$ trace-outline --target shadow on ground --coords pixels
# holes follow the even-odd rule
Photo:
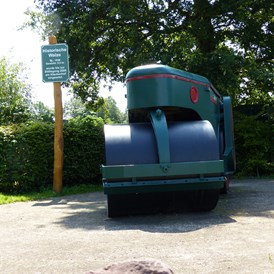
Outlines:
[[[123,217],[112,219],[107,218],[106,199],[103,193],[93,193],[81,195],[70,196],[59,198],[55,198],[50,201],[43,201],[35,203],[33,206],[50,206],[52,210],[59,210],[63,207],[64,215],[57,220],[54,224],[63,226],[67,229],[99,230],[106,231],[129,230],[139,230],[148,232],[169,233],[184,233],[201,229],[207,227],[216,226],[225,224],[235,222],[234,216],[263,216],[267,218],[274,218],[274,180],[248,180],[246,181],[236,181],[232,183],[230,191],[228,195],[221,196],[219,203],[214,211],[205,213],[191,213],[187,212],[178,214],[173,213],[167,214],[161,214]]]

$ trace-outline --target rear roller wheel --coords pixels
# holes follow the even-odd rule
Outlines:
[[[191,207],[193,210],[194,211],[202,211],[204,212],[213,210],[216,206],[219,198],[220,190],[221,189],[209,189],[205,190],[200,190],[194,191],[193,196],[193,198],[191,202]]]
[[[121,195],[108,195],[107,198],[107,203],[108,217],[110,218],[115,217],[122,216],[126,214],[125,206],[123,196]]]
[[[164,208],[167,207],[168,197],[166,193],[134,193],[132,194],[110,195],[107,196],[108,216],[110,218],[129,215],[150,214],[155,214],[163,211]]]
[[[227,194],[229,190],[230,180],[230,178],[226,177],[223,188],[220,190],[220,194]]]

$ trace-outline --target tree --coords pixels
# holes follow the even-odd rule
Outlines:
[[[81,100],[80,98],[74,97],[69,100],[70,101],[65,102],[64,109],[64,117],[67,119],[80,117],[84,117],[84,116],[93,114],[92,111],[88,110],[86,106]]]
[[[0,125],[4,125],[16,123],[23,123],[29,120],[41,121],[46,122],[53,122],[54,112],[47,107],[41,102],[33,102],[31,94],[32,89],[31,85],[27,83],[26,69],[22,63],[16,64],[12,64],[4,57],[0,59]]]
[[[49,122],[53,122],[54,114],[53,110],[48,108],[43,102],[38,101],[31,104],[31,108],[30,113],[31,111],[31,115],[30,119],[38,121]]]
[[[31,95],[30,97],[31,86],[25,82],[26,77],[23,74],[24,68],[22,64],[10,64],[6,58],[1,58],[0,61],[0,124],[7,124],[23,122],[30,118],[30,114],[29,107],[31,103]]]
[[[126,73],[130,68],[152,60],[203,75],[209,78],[220,92],[231,95],[235,104],[247,101],[268,101],[272,99],[273,83],[273,47],[274,43],[273,0],[236,0],[232,1],[222,0],[183,0],[179,1],[165,0],[137,0],[133,1],[123,0],[57,0],[53,1],[45,0],[36,0],[38,6],[43,10],[44,22],[46,17],[55,19],[50,21],[46,30],[58,36],[59,41],[67,42],[70,48],[72,84],[74,90],[84,101],[97,102],[98,94],[98,83],[102,80],[124,81]],[[56,23],[57,14],[59,19],[57,29],[52,28]]]
[[[103,100],[105,100],[104,106],[100,109],[98,110],[105,114],[103,115],[105,116],[113,123],[119,123],[117,124],[125,123],[127,120],[127,116],[126,112],[121,112],[117,105],[117,102],[110,96],[109,96]]]
[[[89,107],[90,106],[82,102],[80,98],[72,97],[69,101],[65,103],[64,110],[64,114],[65,118],[69,119],[71,118],[84,117],[90,115],[95,115],[100,117],[103,118],[106,123],[123,123],[127,120],[127,116],[126,113],[122,113],[117,106],[117,105],[116,101],[110,96],[102,100],[104,101],[101,106],[98,110],[97,112],[93,112]]]

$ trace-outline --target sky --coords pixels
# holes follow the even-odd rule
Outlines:
[[[22,24],[28,20],[28,18],[24,13],[28,8],[35,9],[34,0],[0,0],[0,32],[1,36],[0,43],[0,57],[7,57],[11,63],[23,63],[27,69],[28,81],[32,86],[34,101],[41,101],[49,107],[54,108],[53,83],[44,83],[42,80],[41,55],[41,46],[48,44],[48,41],[42,41],[38,34],[29,29],[18,30]],[[111,96],[115,99],[119,108],[123,111],[126,109],[126,100],[124,96],[126,92],[126,90],[122,83],[116,83],[111,92],[107,89],[101,88],[100,95],[104,97]],[[67,101],[70,97],[66,89],[62,88],[63,102]]]

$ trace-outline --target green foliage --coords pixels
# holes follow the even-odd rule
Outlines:
[[[273,140],[274,132],[274,128],[273,121],[264,117],[260,117],[253,115],[248,116],[239,112],[235,112],[235,143],[236,151],[237,167],[237,171],[239,175],[250,176],[256,176],[269,175],[274,174],[274,144]]]
[[[93,116],[87,116],[84,118],[78,117],[74,119],[70,119],[65,125],[64,130],[64,179],[67,185],[73,185],[85,183],[99,182],[101,181],[100,170],[100,166],[104,161],[104,149],[103,126],[103,120]]]
[[[54,124],[35,121],[24,124],[20,124],[0,127],[0,192],[9,193],[23,193],[43,190],[52,184],[53,170]],[[83,184],[100,183],[100,164],[102,164],[104,159],[103,124],[102,119],[89,116],[82,118],[71,119],[68,123],[64,125],[64,141],[65,147],[64,152],[64,169],[63,180],[64,186]]]
[[[126,73],[133,67],[151,61],[160,61],[165,64],[203,75],[209,78],[221,93],[231,95],[235,104],[255,100],[257,104],[262,98],[269,97],[269,92],[273,90],[273,47],[274,43],[273,26],[273,0],[236,0],[232,1],[222,0],[217,1],[203,0],[171,1],[163,0],[159,1],[141,0],[130,1],[126,0],[104,1],[100,0],[78,1],[57,0],[53,1],[37,0],[36,2],[42,13],[36,16],[31,13],[29,25],[36,26],[36,18],[42,17],[43,24],[49,27],[45,28],[46,35],[52,34],[57,35],[59,40],[68,43],[70,50],[70,63],[73,87],[75,92],[85,101],[98,104],[98,90],[99,82],[107,78],[111,80],[124,81]]]
[[[23,122],[29,119],[30,115],[28,108],[30,104],[30,94],[31,86],[26,83],[23,78],[25,78],[23,74],[24,68],[22,64],[10,64],[6,58],[0,58],[0,121],[0,125],[7,124],[18,123]]]
[[[80,117],[84,117],[88,115],[94,115],[95,113],[87,108],[87,105],[84,103],[82,101],[79,97],[74,97],[65,103],[64,108],[64,117],[67,119]]]
[[[64,110],[64,115],[67,119],[72,118],[82,117],[83,118],[88,115],[96,116],[101,117],[104,121],[106,123],[125,123],[127,120],[127,116],[126,112],[121,112],[117,105],[116,101],[111,97],[110,96],[108,97],[103,99],[103,102],[101,107],[95,112],[89,110],[89,105],[83,103],[81,99],[79,98],[74,97],[67,102],[65,103]]]
[[[53,122],[54,114],[53,110],[50,109],[42,102],[39,101],[31,104],[30,116],[29,120],[48,122]]]
[[[31,85],[26,82],[27,77],[25,72],[26,70],[22,63],[16,64],[10,64],[8,60],[4,58],[0,58],[0,125],[6,125],[19,123],[23,123],[29,120],[32,120],[48,122],[52,122],[54,117],[53,111],[48,108],[41,102],[32,103],[31,92],[32,88]]]
[[[52,179],[53,145],[53,124],[37,122],[32,122],[32,123],[8,126],[1,127],[0,136],[1,149],[0,166],[0,191],[13,193],[20,192],[37,191],[45,187]]]
[[[104,105],[99,109],[99,113],[103,113],[104,120],[109,123],[115,123],[119,124],[126,123],[127,119],[127,114],[125,111],[124,113],[120,111],[120,110],[118,107],[116,102],[112,97],[108,96],[108,97],[104,99]]]

